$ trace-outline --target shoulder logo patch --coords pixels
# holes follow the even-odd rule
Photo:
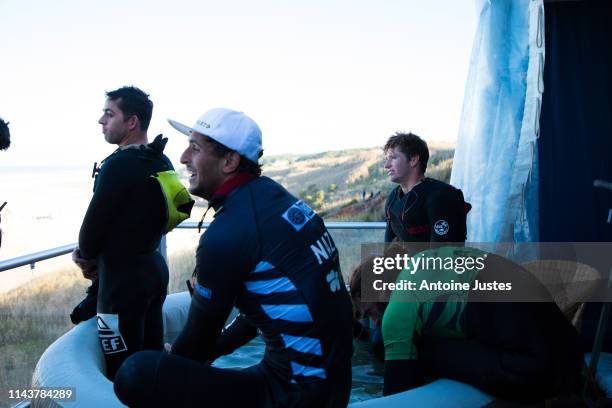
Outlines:
[[[315,216],[314,212],[307,204],[300,200],[295,203],[284,212],[282,216],[297,232],[311,219]]]
[[[434,223],[434,232],[438,235],[445,235],[448,233],[449,229],[449,225],[447,221],[442,219],[439,220]]]

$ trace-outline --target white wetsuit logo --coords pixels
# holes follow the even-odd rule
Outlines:
[[[105,354],[112,354],[122,352],[127,350],[126,344],[119,330],[119,319],[117,314],[104,314],[98,313],[97,317],[98,335],[102,349]]]
[[[310,220],[315,216],[314,212],[307,204],[300,200],[295,203],[284,212],[282,216],[296,231],[300,231],[301,228]]]
[[[338,273],[337,271],[332,270],[326,277],[327,282],[329,283],[330,289],[332,292],[336,292],[340,289],[340,285]]]
[[[447,221],[442,219],[439,219],[434,225],[434,232],[438,235],[445,235],[448,233],[449,229],[449,225]]]

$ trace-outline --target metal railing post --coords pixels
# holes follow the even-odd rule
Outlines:
[[[167,247],[167,243],[166,236],[164,233],[161,238],[159,248],[158,246],[158,251],[160,252],[164,259],[166,263],[167,264],[168,264]]]

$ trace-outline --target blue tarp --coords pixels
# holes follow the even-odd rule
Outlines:
[[[477,0],[479,20],[472,52],[461,121],[451,179],[452,184],[462,189],[467,201],[474,206],[468,217],[468,242],[487,242],[538,241],[538,204],[537,143],[544,55],[543,26],[544,20],[542,0]]]

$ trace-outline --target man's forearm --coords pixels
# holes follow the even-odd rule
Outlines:
[[[188,358],[199,361],[205,361],[210,360],[213,356],[216,341],[223,325],[224,317],[222,321],[218,316],[211,313],[210,309],[201,304],[202,300],[197,293],[193,295],[186,324],[181,332],[172,346],[172,353]]]
[[[213,358],[217,358],[220,356],[232,353],[236,349],[246,344],[257,336],[257,329],[248,322],[242,315],[238,315],[231,324],[222,331],[216,342],[213,353]]]

